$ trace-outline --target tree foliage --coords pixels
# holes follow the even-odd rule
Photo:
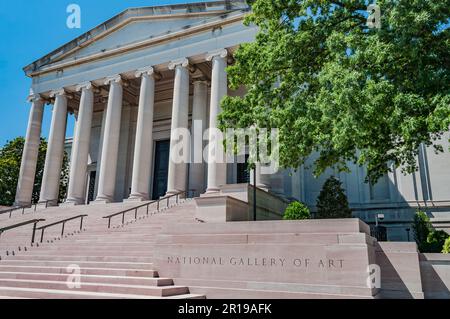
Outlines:
[[[22,156],[25,140],[22,136],[6,143],[4,147],[0,149],[0,205],[9,206],[13,205],[15,199],[17,184],[19,176]],[[38,203],[40,192],[47,148],[47,143],[45,139],[41,138],[39,149],[34,186],[33,184],[32,203]],[[63,167],[61,173],[60,196],[59,201],[63,200],[67,191],[68,169],[68,157],[66,153],[64,153]]]
[[[428,234],[426,251],[424,252],[431,253],[440,253],[444,250],[444,246],[446,241],[450,236],[444,231],[442,230],[438,230],[436,231],[432,231],[429,235]]]
[[[436,253],[445,252],[447,248],[446,249],[447,242],[450,238],[450,237],[445,231],[439,230],[435,230],[432,225],[428,216],[425,212],[420,211],[415,214],[414,219],[413,225],[414,235],[415,240],[418,246],[419,251],[423,253]]]
[[[366,26],[368,1],[360,0],[331,1],[327,0],[251,0],[252,12],[245,21],[249,25],[255,25],[260,29],[253,43],[243,44],[235,53],[236,64],[228,68],[230,84],[234,88],[244,86],[248,89],[245,97],[228,97],[224,99],[220,123],[221,129],[256,126],[262,128],[278,128],[280,136],[280,163],[282,167],[299,167],[315,151],[320,155],[315,162],[315,174],[320,175],[330,166],[346,172],[349,161],[367,167],[370,180],[375,181],[393,167],[401,167],[406,174],[417,169],[416,157],[420,145],[435,146],[437,152],[444,151],[438,141],[450,126],[450,45],[449,32],[450,0],[376,0],[381,10],[381,29],[370,29]]]
[[[347,197],[343,189],[340,181],[333,176],[331,176],[324,184],[322,189],[317,199],[317,218],[320,219],[347,218],[352,218],[352,213],[348,203]]]
[[[442,253],[446,254],[450,254],[450,237],[448,238],[447,238],[444,244],[443,248]]]
[[[425,212],[419,211],[415,213],[413,225],[414,237],[419,249],[419,251],[423,251],[426,245],[427,239],[432,229],[431,223],[429,218]]]
[[[290,203],[288,207],[286,209],[283,218],[285,220],[299,220],[310,219],[311,217],[310,211],[308,207],[302,203],[301,203],[297,201]]]

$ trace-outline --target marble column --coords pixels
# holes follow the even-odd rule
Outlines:
[[[167,195],[171,195],[186,190],[187,182],[187,161],[185,160],[186,156],[190,154],[190,148],[189,143],[180,137],[180,130],[184,129],[188,129],[189,95],[189,61],[186,59],[180,59],[169,64],[169,69],[175,70],[174,91],[172,113],[170,151],[168,174],[168,186]],[[179,149],[180,145],[182,149]],[[181,146],[182,144],[186,147]]]
[[[189,184],[189,189],[199,194],[205,192],[205,167],[203,159],[203,151],[204,147],[203,138],[203,134],[207,126],[207,108],[208,86],[208,82],[203,79],[194,80],[193,106],[192,117],[191,135],[193,139],[191,150],[191,158]]]
[[[106,119],[104,133],[104,138],[102,148],[101,162],[99,178],[98,191],[96,202],[101,203],[109,203],[113,201],[115,190],[115,183],[117,168],[117,162],[119,150],[120,132],[121,123],[122,105],[123,93],[122,80],[120,75],[109,77],[105,80],[105,85],[110,85],[108,103],[106,113]]]
[[[221,101],[228,91],[227,74],[226,72],[228,51],[224,49],[218,51],[209,53],[207,60],[212,62],[211,96],[210,109],[209,138],[208,164],[207,193],[215,193],[219,191],[221,186],[226,184],[227,175],[224,150],[223,151],[222,139],[217,132],[218,116],[221,111]]]
[[[151,170],[151,166],[153,151],[153,129],[154,109],[155,87],[155,73],[153,67],[136,71],[136,77],[141,77],[141,84],[139,104],[136,131],[136,136],[133,163],[132,183],[131,194],[129,200],[148,200],[150,197],[149,193],[150,189]]]
[[[70,170],[67,203],[78,205],[85,203],[87,171],[88,160],[90,144],[92,122],[94,103],[94,93],[92,84],[89,82],[80,85],[77,87],[77,91],[81,91],[81,98],[72,149],[72,158],[70,166]]]
[[[44,108],[44,102],[40,95],[33,95],[28,99],[32,103],[30,111],[28,124],[20,171],[16,193],[15,206],[30,206],[32,199],[32,195],[36,171],[37,162],[39,150],[43,116]]]
[[[52,115],[52,118],[44,169],[39,203],[48,205],[49,206],[54,206],[58,204],[59,196],[59,191],[61,172],[64,154],[64,147],[66,131],[67,117],[67,96],[63,88],[62,89],[51,93],[51,97],[55,97],[55,102]]]

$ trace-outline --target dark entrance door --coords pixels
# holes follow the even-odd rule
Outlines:
[[[153,191],[152,198],[153,200],[157,199],[166,194],[167,190],[168,171],[169,159],[170,141],[168,140],[156,142],[155,153],[155,163],[154,172]]]
[[[245,183],[250,183],[250,173],[248,169],[248,163],[249,155],[246,155],[245,158],[245,163],[238,163],[237,166],[237,182],[238,184]]]
[[[95,192],[96,176],[96,171],[91,171],[89,175],[88,194],[88,198],[87,202],[88,204],[93,201],[94,201]]]

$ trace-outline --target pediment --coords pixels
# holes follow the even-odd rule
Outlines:
[[[233,0],[229,1],[220,1],[156,7],[135,8],[127,10],[68,43],[31,64],[23,69],[29,75],[51,66],[92,56],[97,56],[117,49],[124,48],[147,41],[168,38],[172,35],[188,33],[192,30],[200,30],[203,26],[214,25],[215,22],[219,23],[231,15],[250,10],[245,0]]]
[[[93,42],[87,46],[78,50],[72,54],[65,57],[65,59],[77,59],[91,55],[112,50],[129,45],[139,43],[146,40],[161,38],[165,36],[200,26],[215,21],[220,21],[222,17],[218,16],[210,17],[212,16],[204,17],[187,17],[156,19],[152,19],[135,21],[131,21],[125,25],[98,40]]]

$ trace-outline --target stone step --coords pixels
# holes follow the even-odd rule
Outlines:
[[[164,297],[177,295],[188,294],[189,292],[187,287],[177,286],[154,286],[132,285],[101,283],[93,283],[81,282],[81,288],[70,288],[65,281],[26,280],[16,279],[8,279],[0,278],[0,287],[9,287],[26,288],[39,289],[79,291],[107,293],[129,294],[159,297]]]
[[[7,287],[0,287],[0,295],[5,295],[11,298],[28,298],[51,299],[162,299],[162,297],[149,296],[128,294],[108,293],[86,292],[87,291],[60,290],[38,289],[29,288]],[[163,298],[165,299],[204,299],[205,296],[193,294],[186,294],[168,297]]]
[[[174,284],[172,279],[168,278],[150,278],[142,277],[120,276],[92,275],[80,275],[82,283],[100,283],[119,284],[132,285],[155,286],[170,286]],[[9,279],[32,280],[59,281],[65,283],[68,278],[69,274],[49,273],[39,273],[17,272],[0,272],[0,279]]]
[[[120,269],[134,269],[151,270],[154,264],[150,263],[126,262],[106,262],[102,261],[98,262],[76,261],[46,260],[47,261],[37,260],[6,260],[2,261],[0,265],[9,266],[42,266],[63,267],[67,267],[73,264],[80,266],[82,268],[97,268]]]
[[[76,251],[74,250],[70,251],[64,250],[55,250],[57,249],[49,250],[40,250],[38,248],[31,251],[32,252],[25,252],[20,256],[25,256],[29,253],[33,255],[40,256],[60,256],[69,254],[73,256],[99,257],[105,257],[113,255],[116,255],[120,253],[123,257],[131,257],[140,256],[146,258],[152,258],[154,254],[150,251],[140,252],[129,251],[125,251],[121,252],[108,250],[101,251],[95,250],[80,250]],[[5,260],[9,260],[9,258],[5,256]]]
[[[51,255],[44,255],[26,254],[24,255],[20,255],[12,257],[5,259],[5,261],[10,259],[15,260],[44,260],[42,261],[51,260],[56,260],[69,262],[78,261],[109,262],[134,262],[151,263],[153,262],[153,258],[137,256],[129,256],[131,257],[123,256],[71,256],[57,255],[59,256]]]
[[[88,268],[81,268],[80,271],[81,274],[94,275],[102,275],[123,276],[146,277],[158,277],[157,271],[153,270],[132,269],[108,268],[95,268],[92,267]],[[21,272],[44,273],[54,273],[67,274],[67,267],[49,266],[29,266],[25,265],[21,266],[15,265],[14,266],[2,265],[0,263],[0,272],[15,272],[19,271]]]

